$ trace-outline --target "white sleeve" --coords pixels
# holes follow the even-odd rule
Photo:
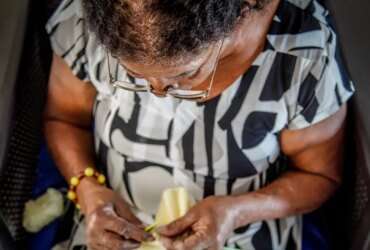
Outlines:
[[[293,117],[291,117],[287,127],[290,129],[301,129],[310,126],[323,120],[329,117],[338,111],[343,104],[345,104],[354,93],[354,89],[353,84],[346,71],[343,63],[340,57],[338,46],[335,38],[328,44],[328,54],[318,59],[314,63],[310,64],[310,68],[308,74],[304,77],[300,83],[299,90],[296,97],[296,111]],[[332,34],[334,38],[336,34]]]
[[[87,43],[88,35],[82,13],[81,4],[79,0],[64,0],[59,6],[46,25],[46,30],[49,35],[53,52],[63,58],[65,62],[69,65],[74,75],[80,79],[86,81],[90,79],[86,68],[87,62],[87,57],[85,52]]]

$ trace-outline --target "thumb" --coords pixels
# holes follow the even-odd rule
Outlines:
[[[142,222],[137,218],[126,204],[117,203],[115,207],[118,215],[119,216],[125,219],[131,223],[139,227],[140,228],[144,228],[144,226]]]
[[[182,233],[196,222],[196,218],[194,214],[193,213],[189,213],[169,224],[164,226],[158,227],[156,231],[160,234],[164,236],[170,237],[175,236]]]

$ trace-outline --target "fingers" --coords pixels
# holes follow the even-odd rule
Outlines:
[[[187,213],[186,215],[175,221],[165,226],[159,227],[157,230],[158,233],[164,236],[170,237],[173,236],[183,233],[185,230],[192,226],[192,224],[196,222],[196,218],[195,214],[191,213]]]
[[[126,218],[123,218],[117,215],[113,207],[114,206],[110,204],[105,207],[101,210],[104,212],[106,220],[104,226],[105,230],[111,231],[125,238],[126,239],[133,239],[140,242],[145,241],[154,240],[153,236],[150,234],[144,231],[144,227],[139,227],[131,223]]]
[[[98,244],[102,246],[97,249],[104,249],[110,244],[106,239],[108,238],[116,245],[125,243],[123,248],[116,248],[119,249],[129,249],[134,245],[135,247],[143,241],[149,241],[154,240],[154,237],[150,234],[144,231],[144,229],[137,226],[131,223],[127,220],[118,216],[113,209],[111,205],[102,207],[95,212],[89,215],[86,221],[86,229],[87,239],[89,247],[94,246]]]
[[[202,245],[206,245],[204,243],[206,239],[205,238],[201,233],[196,232],[196,233],[193,234],[186,238],[182,241],[178,242],[175,242],[175,244],[182,245],[184,245],[184,247],[192,249],[195,248],[199,248],[201,244]]]
[[[221,246],[214,245],[212,246],[207,248],[207,250],[221,250],[224,248]]]
[[[132,213],[129,207],[125,204],[121,203],[117,203],[115,206],[116,209],[115,209],[118,215],[118,216],[123,217],[129,221],[130,222],[134,224],[139,227],[145,228],[145,227],[141,221]]]
[[[209,245],[210,241],[208,236],[201,232],[197,232],[193,234],[183,240],[175,241],[174,245],[177,250],[176,246],[177,247],[181,247],[184,249],[206,249]]]
[[[160,240],[165,248],[169,250],[182,250],[193,249],[191,250],[200,249],[207,249],[208,246],[209,248],[210,242],[208,236],[203,234],[199,232],[192,234],[184,239],[178,239],[174,240],[170,238],[163,236],[160,237]]]
[[[184,248],[177,248],[175,249],[175,241],[172,239],[165,236],[161,236],[159,239],[162,244],[166,250],[182,250]]]
[[[122,239],[122,238],[115,234],[110,232],[105,231],[98,237],[101,239],[96,239],[96,240],[93,244],[95,247],[96,245],[95,249],[104,250],[131,250],[136,249],[140,247],[140,243],[135,241],[127,240]]]
[[[108,216],[104,226],[105,229],[123,237],[126,239],[131,239],[135,240],[139,242],[151,240],[153,240],[153,236],[150,234],[144,231],[143,228],[140,228],[128,222],[128,221],[117,216]]]

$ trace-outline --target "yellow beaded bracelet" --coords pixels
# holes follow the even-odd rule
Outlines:
[[[72,176],[69,182],[69,189],[67,194],[67,198],[73,202],[75,203],[77,209],[80,209],[80,205],[78,203],[77,195],[76,190],[82,179],[86,177],[95,177],[99,184],[104,185],[106,181],[106,177],[102,174],[97,171],[93,168],[91,167],[87,167],[84,171],[77,176]]]

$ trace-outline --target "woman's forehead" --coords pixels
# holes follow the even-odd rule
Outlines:
[[[143,60],[139,62],[133,60],[123,59],[120,60],[120,64],[131,72],[147,76],[172,76],[188,71],[195,70],[202,66],[202,65],[206,63],[212,53],[213,45],[208,48],[203,50],[200,54],[196,55],[186,56],[175,59],[155,60]]]

